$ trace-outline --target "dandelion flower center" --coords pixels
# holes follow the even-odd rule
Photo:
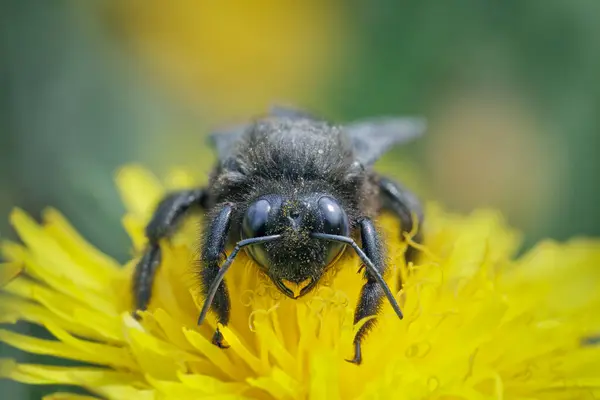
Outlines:
[[[56,210],[47,210],[40,225],[18,209],[10,218],[24,244],[3,242],[1,250],[11,269],[2,274],[0,300],[0,340],[22,350],[81,362],[81,366],[26,365],[5,359],[0,362],[0,376],[31,384],[61,383],[82,387],[102,399],[196,399],[201,398],[298,399],[302,398],[497,399],[571,399],[600,397],[600,349],[589,339],[600,334],[600,296],[595,285],[600,274],[600,241],[578,240],[563,244],[543,242],[521,258],[514,258],[520,235],[506,226],[498,212],[477,211],[468,216],[451,215],[430,204],[425,241],[418,264],[405,266],[403,259],[406,243],[397,236],[398,228],[394,219],[383,215],[378,222],[384,234],[392,271],[386,279],[394,283],[400,275],[404,284],[396,293],[406,318],[400,322],[387,302],[363,345],[363,363],[359,367],[344,361],[352,355],[352,339],[358,327],[353,324],[353,312],[363,281],[357,258],[345,255],[312,293],[295,301],[280,294],[245,254],[240,253],[226,277],[232,301],[230,325],[220,328],[230,348],[221,350],[210,342],[217,323],[211,315],[201,327],[196,324],[201,304],[194,262],[197,231],[192,224],[163,246],[163,260],[155,282],[151,304],[138,321],[132,318],[131,277],[136,258],[122,266],[85,241]],[[163,183],[138,166],[122,169],[118,179],[128,211],[123,221],[131,239],[135,256],[144,246],[143,229],[157,200],[166,190],[196,183],[183,171]],[[55,339],[44,339],[15,333],[9,326],[20,319],[44,326]],[[75,395],[63,394],[56,398],[82,398]]]

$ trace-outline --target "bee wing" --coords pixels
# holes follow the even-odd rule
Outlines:
[[[383,118],[370,119],[359,121],[346,125],[344,128],[351,140],[357,160],[366,166],[371,165],[393,146],[406,143],[422,136],[426,128],[426,123],[424,119],[420,118]]]

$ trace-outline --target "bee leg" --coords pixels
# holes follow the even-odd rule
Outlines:
[[[201,266],[200,273],[202,288],[202,293],[206,299],[211,285],[218,275],[225,248],[227,242],[233,209],[233,204],[226,203],[212,215],[212,218],[208,218],[209,223],[204,238],[201,253]],[[222,281],[217,290],[211,305],[211,310],[216,314],[218,323],[224,326],[228,324],[230,313],[230,300],[225,281]],[[217,326],[211,342],[220,348],[227,348],[228,346],[224,344],[224,337]]]
[[[401,226],[402,232],[409,232],[413,231],[413,215],[415,216],[419,225],[416,230],[416,235],[411,239],[417,243],[422,243],[423,238],[422,225],[424,216],[421,204],[414,194],[399,184],[385,177],[379,177],[379,183],[380,191],[384,207],[397,215],[401,222]],[[411,246],[406,249],[405,257],[406,261],[414,261],[416,254],[416,249]]]
[[[155,274],[161,262],[161,250],[159,244],[161,239],[170,237],[174,231],[178,223],[190,208],[192,206],[197,205],[201,207],[205,207],[206,197],[206,189],[196,189],[194,190],[186,190],[175,192],[166,196],[158,205],[150,221],[146,227],[145,233],[148,243],[146,250],[135,268],[133,279],[133,291],[136,311],[146,309],[151,297],[152,288]]]
[[[361,289],[360,299],[355,310],[354,321],[354,325],[367,317],[376,315],[380,309],[384,295],[383,288],[369,272],[368,269],[363,273],[367,281]],[[382,244],[376,229],[371,220],[367,218],[363,218],[359,223],[363,251],[377,269],[383,275],[385,271],[385,261]],[[364,323],[357,333],[354,339],[355,354],[353,359],[348,361],[356,364],[360,364],[362,360],[361,345],[362,341],[375,324],[375,319],[373,318]]]

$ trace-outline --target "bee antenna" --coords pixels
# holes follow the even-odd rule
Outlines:
[[[399,318],[403,320],[403,314],[393,294],[378,269],[374,265],[370,259],[352,238],[344,236],[321,233],[314,233],[310,234],[313,238],[344,243],[350,245],[355,251],[370,273],[382,288],[392,307]]]

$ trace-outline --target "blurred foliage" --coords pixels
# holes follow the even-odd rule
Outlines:
[[[49,204],[62,210],[89,239],[121,260],[128,255],[128,244],[120,226],[121,206],[111,180],[118,165],[139,160],[159,172],[173,164],[198,165],[203,172],[208,168],[204,137],[210,127],[261,112],[274,100],[295,104],[340,121],[381,114],[425,114],[432,125],[427,138],[387,156],[381,168],[402,177],[426,198],[432,198],[460,211],[491,204],[502,209],[513,224],[525,230],[528,244],[545,236],[562,239],[575,235],[600,235],[600,190],[597,176],[600,160],[595,154],[600,146],[600,82],[597,78],[600,55],[600,2],[585,0],[509,1],[459,0],[452,2],[339,1],[179,2],[166,7],[159,1],[44,1],[5,0],[0,3],[0,214],[6,216],[16,204],[35,214]],[[7,382],[8,398],[23,398],[25,389]],[[0,236],[12,236],[5,218],[0,219]],[[45,389],[35,390],[30,398],[38,398]],[[15,356],[5,346],[2,356]]]

